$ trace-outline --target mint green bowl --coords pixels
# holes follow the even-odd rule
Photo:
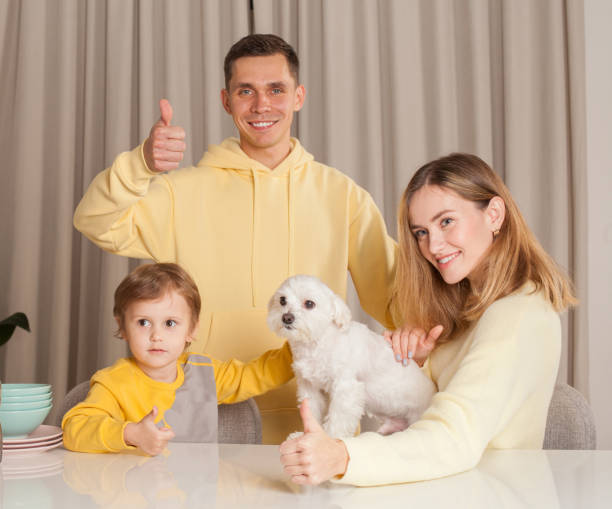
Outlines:
[[[51,393],[51,385],[47,384],[19,383],[3,383],[1,386],[1,397],[8,396],[33,395]]]
[[[6,410],[7,411],[14,411],[31,410],[36,409],[45,408],[51,405],[52,399],[48,398],[43,400],[35,401],[26,401],[8,402],[3,399],[0,403],[0,411]]]
[[[50,403],[52,398],[53,393],[43,393],[45,394],[24,395],[8,396],[3,393],[0,397],[0,403],[11,403],[34,402],[38,402],[45,401]]]
[[[2,426],[3,437],[7,439],[21,438],[25,437],[39,426],[47,416],[52,406],[52,405],[43,408],[26,410],[4,410],[0,409],[0,422]]]

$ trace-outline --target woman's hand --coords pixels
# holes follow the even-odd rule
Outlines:
[[[393,352],[397,361],[402,362],[404,366],[407,366],[411,359],[415,360],[419,366],[422,366],[429,355],[434,348],[437,341],[443,330],[443,325],[438,325],[432,328],[428,333],[422,329],[406,325],[394,331],[385,330],[384,335],[385,340],[392,346]]]
[[[300,404],[300,412],[304,427],[304,434],[298,438],[287,440],[280,445],[280,459],[284,470],[295,484],[317,485],[338,475],[344,475],[348,466],[349,456],[344,442],[329,437],[311,414],[308,405],[308,398]]]

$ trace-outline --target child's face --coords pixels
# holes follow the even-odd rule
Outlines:
[[[129,304],[124,314],[124,325],[121,329],[121,335],[127,341],[138,366],[151,378],[158,381],[171,382],[176,378],[176,361],[188,343],[192,341],[191,316],[191,311],[184,297],[174,290],[170,290],[160,298],[152,300],[137,300]]]

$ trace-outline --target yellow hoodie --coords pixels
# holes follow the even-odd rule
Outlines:
[[[282,339],[273,335],[266,326],[267,302],[283,279],[298,273],[316,275],[341,297],[346,295],[347,269],[351,272],[363,309],[388,328],[394,326],[389,309],[394,278],[397,245],[387,233],[384,221],[370,195],[339,171],[316,162],[297,140],[292,138],[292,150],[283,162],[273,170],[248,157],[242,150],[237,139],[228,137],[220,146],[210,146],[198,165],[163,174],[152,173],[146,166],[141,147],[118,155],[112,166],[95,177],[77,208],[74,217],[75,227],[103,249],[120,255],[179,263],[194,278],[203,299],[198,336],[191,349],[224,360],[234,357],[243,360],[257,357],[261,352],[282,346]],[[302,428],[296,406],[294,383],[259,397],[265,443],[280,443],[289,432]]]

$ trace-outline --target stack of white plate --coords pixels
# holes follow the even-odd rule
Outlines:
[[[62,429],[56,426],[41,425],[25,438],[3,439],[3,457],[0,465],[3,479],[23,479],[44,477],[58,474],[63,471],[63,457],[60,451],[51,451],[51,454],[39,454],[44,452],[62,445]],[[52,454],[56,452],[61,454]]]
[[[62,429],[56,426],[46,425],[39,425],[36,429],[25,437],[21,438],[16,438],[4,437],[3,442],[3,458],[14,456],[26,456],[38,453],[58,447],[62,444]]]

